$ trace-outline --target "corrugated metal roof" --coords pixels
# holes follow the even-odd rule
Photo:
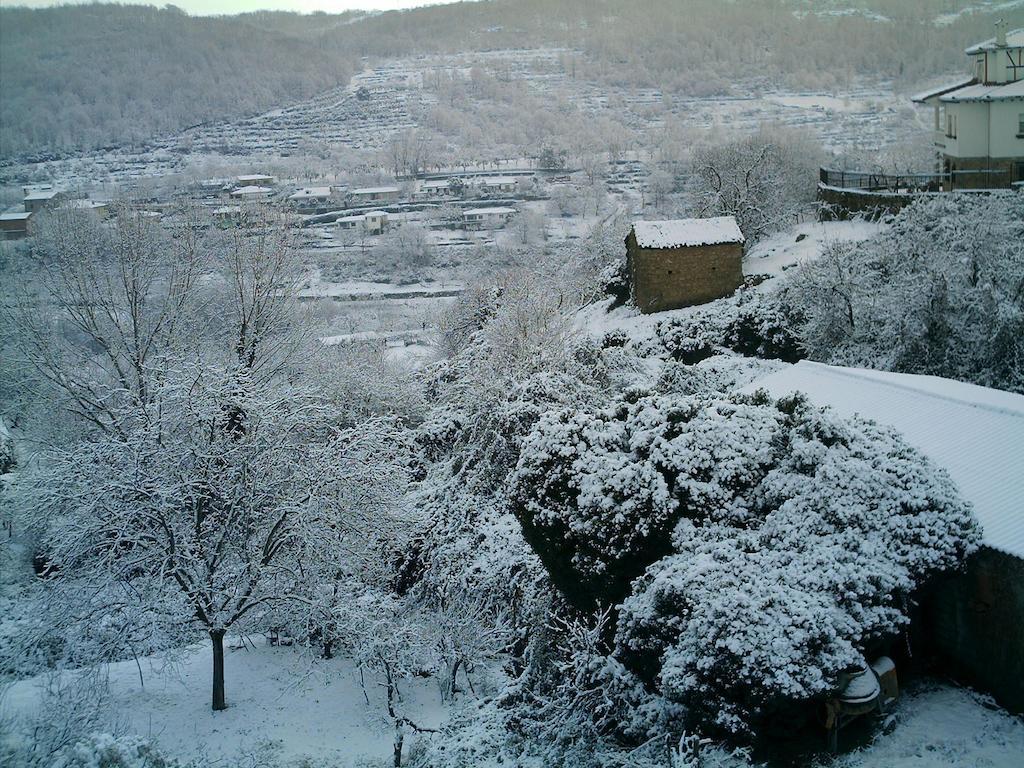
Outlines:
[[[805,393],[812,403],[831,406],[839,415],[856,415],[896,427],[908,441],[949,472],[964,498],[970,501],[982,526],[985,545],[1024,559],[1024,396],[932,376],[923,376],[838,367],[803,361],[768,376],[744,388],[748,393],[763,388],[776,398],[797,391]]]

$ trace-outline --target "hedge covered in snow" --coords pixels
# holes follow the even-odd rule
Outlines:
[[[527,537],[559,589],[582,611],[619,604],[613,654],[669,700],[685,705],[696,723],[750,736],[774,706],[820,697],[834,688],[840,672],[858,660],[866,644],[895,632],[908,621],[905,597],[933,573],[954,567],[977,545],[979,534],[969,506],[960,499],[950,478],[888,428],[860,420],[844,420],[795,398],[772,402],[762,395],[725,397],[644,396],[601,410],[565,410],[543,417],[524,444],[511,484],[513,507]]]

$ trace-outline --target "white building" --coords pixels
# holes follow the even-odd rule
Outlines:
[[[1024,28],[1008,32],[1001,21],[994,38],[970,47],[965,52],[971,61],[969,76],[915,96],[914,102],[932,105],[934,109],[934,142],[940,157],[942,173],[950,175],[950,188],[975,188],[1006,187],[1024,180]]]
[[[425,180],[420,182],[416,191],[416,196],[420,198],[430,199],[437,198],[443,198],[451,196],[454,191],[448,179],[440,180]]]
[[[485,207],[466,210],[463,214],[463,223],[466,228],[475,230],[503,228],[516,212],[516,209],[509,207]]]
[[[516,178],[509,176],[498,176],[496,177],[485,177],[480,180],[479,185],[486,194],[510,194],[515,192],[516,188]]]
[[[376,235],[381,234],[387,230],[389,222],[387,213],[383,211],[372,211],[367,213],[347,216],[337,219],[335,223],[340,230],[354,230],[359,229],[368,234]]]
[[[311,187],[301,188],[297,190],[288,197],[288,201],[300,207],[307,206],[311,206],[327,202],[333,198],[333,192],[331,186],[319,186],[317,187]]]

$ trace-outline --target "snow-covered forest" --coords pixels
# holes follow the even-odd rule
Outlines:
[[[1024,197],[1020,184],[966,191],[900,185],[874,209],[864,189],[845,212],[819,203],[822,167],[915,179],[935,174],[932,111],[907,95],[959,74],[965,47],[990,36],[995,18],[1024,19],[1022,2],[792,0],[676,3],[494,0],[391,12],[190,14],[173,7],[98,5],[0,9],[0,599],[0,765],[30,768],[498,768],[653,768],[1018,766],[1024,754],[1019,677],[1024,560]],[[646,312],[639,278],[646,248],[665,255],[664,289],[713,279],[679,253],[734,260],[735,281],[715,299]],[[810,371],[854,377],[879,409],[787,383]],[[643,245],[633,223],[647,220],[690,239]]]

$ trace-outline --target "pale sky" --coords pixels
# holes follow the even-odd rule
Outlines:
[[[261,10],[286,10],[306,13],[316,11],[321,11],[338,13],[352,9],[373,10],[392,10],[451,2],[455,0],[175,0],[170,3],[194,15],[205,15],[228,14]],[[71,2],[87,2],[91,0],[0,0],[0,6],[7,7],[19,6],[42,7],[64,4]],[[150,2],[146,0],[124,0],[124,4],[138,4],[162,7],[169,2]]]

